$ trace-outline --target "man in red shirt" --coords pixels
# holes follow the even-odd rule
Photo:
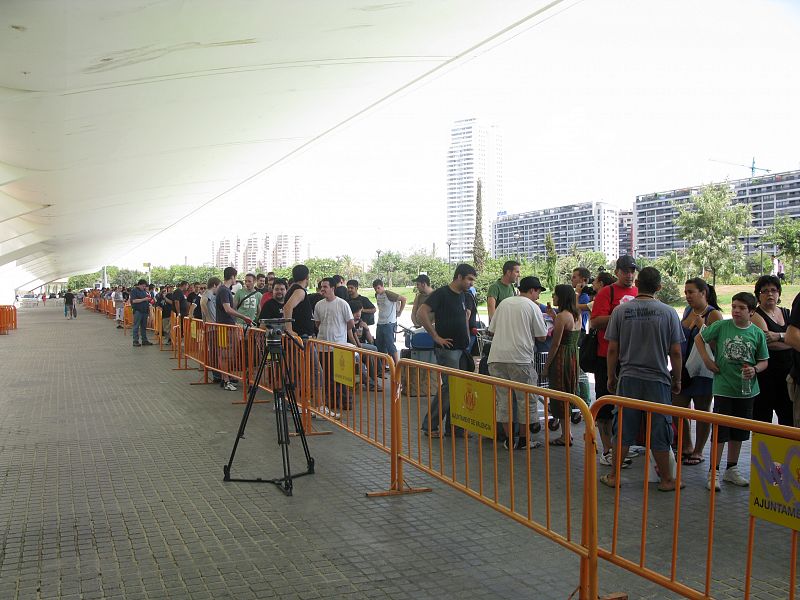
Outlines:
[[[628,254],[617,258],[615,274],[618,280],[611,285],[603,287],[595,298],[591,314],[590,327],[598,330],[598,355],[597,368],[595,372],[595,398],[610,394],[607,387],[607,362],[608,342],[605,338],[605,333],[612,311],[619,305],[634,299],[638,294],[638,289],[634,286],[635,274],[638,269],[634,258]],[[600,458],[600,463],[611,467],[612,428],[614,416],[612,404],[601,407],[596,419],[603,448],[603,453]],[[627,463],[623,462],[623,468],[631,464],[628,458]]]

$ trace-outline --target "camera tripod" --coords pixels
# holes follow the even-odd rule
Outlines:
[[[265,337],[263,352],[254,380],[249,389],[248,398],[239,428],[228,463],[223,468],[225,481],[256,482],[266,482],[276,484],[287,497],[292,495],[293,479],[305,475],[314,473],[314,459],[310,454],[305,433],[296,400],[294,375],[285,359],[283,345],[284,339],[302,349],[301,344],[290,335],[285,333],[280,329],[270,329]],[[240,440],[244,438],[245,431],[258,389],[259,384],[268,364],[275,369],[277,376],[273,392],[273,398],[276,416],[277,438],[281,450],[283,466],[283,477],[271,479],[257,479],[231,478],[231,468]],[[307,464],[307,471],[291,474],[289,451],[289,431],[287,411],[291,414],[295,430],[301,441]],[[282,319],[270,319],[261,321],[268,326],[282,325],[290,320]]]

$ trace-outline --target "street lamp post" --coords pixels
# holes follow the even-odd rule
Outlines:
[[[377,258],[375,267],[376,275],[380,276],[379,270],[378,269],[379,265],[378,265],[382,251],[379,248],[377,251],[376,249]]]
[[[448,249],[448,265],[452,264],[451,263],[451,252],[452,240],[447,240],[446,245],[447,243]]]

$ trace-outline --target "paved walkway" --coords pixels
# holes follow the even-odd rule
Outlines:
[[[434,493],[390,498],[365,498],[365,492],[385,488],[388,482],[388,456],[339,429],[331,436],[309,438],[318,473],[295,481],[295,496],[287,498],[270,484],[222,483],[222,474],[241,415],[240,395],[211,386],[189,386],[198,373],[170,370],[173,361],[156,347],[136,348],[108,319],[80,308],[77,321],[65,321],[60,305],[20,310],[19,330],[0,338],[0,600],[52,598],[204,599],[301,598],[567,598],[578,584],[578,561],[568,552],[451,488],[408,470],[413,483],[433,486]],[[726,489],[721,499],[726,527],[718,551],[719,598],[740,598],[743,575],[738,546],[746,533],[746,491]],[[257,405],[234,466],[235,474],[274,477],[282,471],[270,405]],[[785,598],[786,564],[782,544],[758,561],[758,597]],[[625,591],[633,598],[671,598],[640,578],[602,563],[600,592]],[[671,511],[654,506],[650,512],[652,540],[670,530]],[[698,470],[686,506],[705,498]],[[607,516],[611,490],[600,489],[601,512]],[[683,520],[690,539],[702,518]],[[623,502],[635,503],[639,488],[630,485]],[[625,533],[622,541],[635,549],[638,532]],[[293,444],[293,459],[300,465],[299,444]],[[653,500],[667,506],[667,494]],[[693,558],[685,569],[697,572]]]

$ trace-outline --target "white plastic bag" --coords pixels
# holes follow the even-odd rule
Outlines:
[[[705,377],[713,379],[714,373],[707,368],[702,358],[695,342],[692,347],[691,351],[686,361],[685,367],[690,377]],[[705,348],[711,360],[715,362],[715,358],[711,349],[707,343]],[[705,324],[700,331],[705,330]]]

